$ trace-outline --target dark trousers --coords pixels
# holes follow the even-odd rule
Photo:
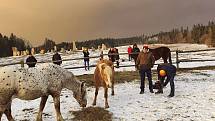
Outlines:
[[[170,95],[173,96],[174,96],[175,92],[175,90],[174,79],[175,75],[170,75],[172,76],[167,77],[166,81],[164,82],[165,77],[163,78],[161,78],[161,83],[162,87],[161,85],[162,88],[168,84],[170,81],[170,89],[171,87]]]
[[[85,66],[85,70],[89,70],[89,61],[87,60],[84,61]]]
[[[141,68],[139,72],[140,73],[141,81],[140,89],[143,91],[144,91],[145,85],[145,75],[146,73],[149,83],[149,90],[153,90],[152,84],[152,80],[151,69],[149,68],[150,69],[145,68]]]
[[[131,55],[132,54],[128,54],[129,61],[131,61],[132,60]]]

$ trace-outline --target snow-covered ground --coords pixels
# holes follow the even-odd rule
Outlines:
[[[130,83],[125,83],[119,84],[115,86],[116,96],[109,96],[109,102],[110,108],[106,109],[112,113],[113,113],[113,120],[132,121],[163,121],[215,121],[215,84],[214,80],[215,76],[215,70],[211,70],[199,71],[196,70],[177,74],[175,81],[176,88],[175,97],[169,99],[167,96],[170,90],[169,84],[164,90],[164,94],[159,95],[151,94],[146,87],[146,92],[142,95],[139,94],[139,80],[136,80]],[[12,105],[12,110],[13,115],[16,120],[27,120],[34,121],[39,107],[40,99],[29,101],[25,101],[17,99],[14,99]],[[61,102],[61,108],[62,114],[65,119],[69,121],[73,118],[71,111],[81,110],[78,104],[72,96],[72,92],[66,89],[62,91]],[[211,51],[209,52],[201,52],[189,54],[180,54],[180,58],[193,59],[211,59],[215,58],[215,51]],[[207,49],[206,45],[186,44],[173,44],[169,45],[164,45],[170,47],[171,50],[188,50]],[[55,120],[55,112],[52,98],[50,96],[44,110],[44,121],[51,121]],[[215,62],[197,62],[193,63],[180,63],[180,67],[185,68],[190,67],[190,68],[194,67],[210,65],[215,65]],[[64,62],[61,66],[65,68],[77,66],[83,66],[83,60],[78,60],[76,61],[68,61]],[[0,64],[4,64],[8,63],[17,62],[26,57],[8,57],[6,58],[0,58]],[[83,69],[70,69],[75,75],[92,74],[95,68],[91,68],[90,71],[86,71]],[[93,100],[94,94],[94,88],[89,86],[88,91],[88,107],[91,106]],[[68,59],[82,57],[82,52],[78,52],[71,54],[63,54],[62,57],[64,59]],[[36,55],[37,61],[43,61],[50,60],[52,56],[52,52],[44,55]],[[99,93],[97,106],[102,107],[104,106],[103,89],[100,89]],[[128,65],[135,63],[127,61],[127,55],[120,56],[121,60],[125,59],[125,62],[120,62],[120,65]],[[134,67],[128,67],[116,69],[116,71],[129,71],[134,70]],[[118,47],[119,52],[127,52],[127,46]],[[99,56],[99,51],[90,52],[90,56]],[[95,65],[98,59],[91,59],[90,61],[91,65]],[[175,61],[175,53],[172,53],[172,60]],[[4,116],[2,121],[6,121],[6,117]],[[157,63],[163,62],[160,59]],[[153,45],[154,47],[159,45]],[[103,52],[107,54],[107,51]],[[20,66],[19,64],[14,66]],[[154,69],[157,67],[155,65]]]

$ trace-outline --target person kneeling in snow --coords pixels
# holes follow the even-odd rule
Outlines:
[[[157,68],[158,76],[158,80],[160,80],[161,85],[157,92],[156,93],[156,94],[161,93],[163,93],[163,87],[165,87],[168,83],[169,81],[170,83],[171,90],[170,93],[168,97],[173,97],[174,95],[175,89],[174,82],[174,78],[176,74],[176,67],[174,65],[166,63],[162,64],[159,64]],[[166,81],[164,83],[164,81],[166,77]]]

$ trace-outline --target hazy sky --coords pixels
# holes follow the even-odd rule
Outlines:
[[[125,37],[147,33],[147,34],[154,33],[161,31],[167,31],[175,27],[185,26],[190,26],[196,23],[201,23],[205,24],[210,20],[215,20],[215,0],[0,0],[0,33],[8,35],[11,33],[29,40],[33,46],[42,44],[45,38],[47,37],[52,39],[58,43],[63,41],[82,40],[93,39],[103,37]]]

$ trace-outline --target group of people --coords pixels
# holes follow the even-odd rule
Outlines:
[[[152,93],[154,93],[153,88],[152,75],[151,68],[153,68],[155,61],[155,59],[152,53],[151,51],[150,53],[148,46],[144,44],[143,49],[141,52],[140,51],[136,59],[135,64],[137,68],[139,71],[140,76],[141,80],[140,87],[140,94],[142,94],[144,93],[145,85],[145,76],[147,76],[149,84],[149,91]],[[164,87],[170,82],[171,91],[170,92],[169,97],[173,97],[175,92],[174,79],[174,78],[176,74],[176,67],[173,65],[169,63],[165,63],[163,64],[159,64],[157,68],[157,71],[159,83],[159,88],[157,88],[158,90],[156,93],[156,94],[163,93],[163,87]]]
[[[37,59],[30,53],[26,60],[27,65],[30,67],[35,67],[36,63],[37,63]],[[54,52],[56,53],[52,56],[52,60],[54,64],[61,65],[62,64],[62,60],[60,54],[58,52]]]
[[[137,44],[133,44],[133,49],[130,45],[128,49],[129,60],[134,59],[135,63],[135,68],[140,71],[139,72],[141,80],[140,87],[140,94],[142,94],[144,93],[145,85],[145,77],[147,76],[149,84],[149,91],[152,93],[154,93],[153,88],[155,85],[153,85],[152,79],[152,75],[151,68],[153,68],[155,61],[155,59],[152,53],[152,52],[149,51],[149,49],[148,45],[145,45],[144,44],[142,52],[137,46]],[[163,64],[159,64],[157,68],[157,71],[159,83],[155,83],[160,85],[158,89],[157,87],[158,91],[157,90],[156,94],[163,93],[163,87],[164,87],[170,82],[171,91],[170,92],[169,97],[173,97],[175,92],[174,79],[174,78],[176,74],[176,67],[173,65],[169,63],[165,63]],[[109,60],[113,61],[111,62],[116,62],[117,66],[115,67],[119,67],[119,53],[117,48],[110,48],[110,49],[108,53]],[[87,48],[85,48],[86,49],[83,49],[84,61],[85,71],[89,70],[89,52]],[[29,67],[35,67],[35,66],[37,62],[36,58],[34,56],[30,54],[28,58],[26,59],[26,63],[27,63]],[[62,63],[62,60],[60,54],[57,52],[56,51],[52,58],[53,63],[59,65],[63,64]],[[163,80],[167,79],[166,80],[166,81]]]

